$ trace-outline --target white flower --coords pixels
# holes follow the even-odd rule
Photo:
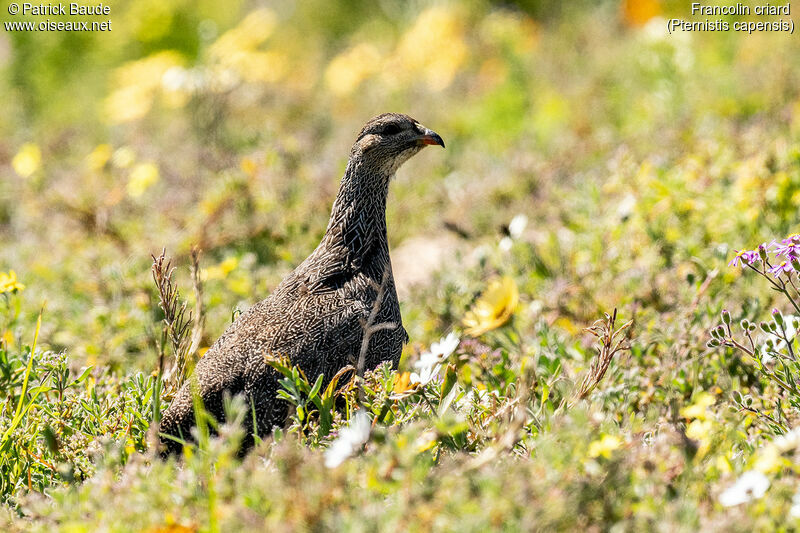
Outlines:
[[[523,214],[518,214],[513,217],[508,226],[508,230],[509,234],[512,239],[518,239],[522,234],[527,225],[528,221],[528,217]]]
[[[499,242],[499,249],[504,252],[508,252],[512,248],[513,242],[511,238],[507,236],[502,238]]]
[[[789,513],[792,518],[800,518],[800,489],[794,494],[792,500],[792,505]]]
[[[773,441],[773,445],[778,449],[780,453],[785,453],[800,448],[800,426],[791,430],[785,434],[777,437]]]
[[[422,353],[419,360],[414,363],[414,367],[418,369],[418,372],[412,372],[409,377],[410,384],[419,384],[420,387],[427,385],[430,381],[438,375],[442,362],[453,353],[460,343],[460,338],[455,332],[451,332],[447,336],[432,344],[429,351]]]
[[[760,498],[764,495],[770,484],[769,479],[762,473],[754,470],[750,470],[742,474],[735,484],[727,489],[720,495],[719,500],[723,506],[728,507],[739,505]]]
[[[365,410],[359,410],[354,416],[348,426],[340,430],[338,437],[328,448],[325,452],[325,466],[329,468],[334,468],[338,466],[351,456],[368,440],[371,427],[371,422]]]
[[[633,213],[637,202],[636,198],[632,193],[628,193],[620,202],[617,208],[617,215],[620,219],[625,220],[629,218]]]
[[[440,356],[432,352],[425,352],[420,355],[420,359],[414,363],[414,367],[419,369],[423,369],[432,367],[440,362]]]
[[[664,29],[665,20],[661,17],[653,17],[644,25],[641,32],[644,38],[644,40],[650,43],[658,43],[667,40],[670,36]],[[676,32],[676,35],[685,33],[683,32]]]
[[[168,90],[177,91],[182,89],[186,86],[188,79],[188,70],[178,66],[173,66],[166,70],[163,75],[161,80],[162,86]]]
[[[202,71],[195,69],[187,69],[177,66],[173,66],[164,72],[161,81],[162,86],[169,91],[195,91],[203,88],[206,83],[206,77]]]
[[[420,387],[423,387],[429,383],[433,378],[437,376],[441,367],[440,363],[433,366],[426,366],[420,369],[419,373],[412,372],[409,377],[409,383],[415,384],[419,384]]]
[[[474,249],[471,254],[470,260],[474,262],[479,262],[485,259],[490,256],[492,249],[489,244],[482,244]]]
[[[441,339],[437,342],[432,343],[430,350],[433,354],[437,354],[443,359],[447,358],[453,353],[460,343],[460,337],[454,332],[450,332],[447,336]]]
[[[414,365],[414,367],[422,370],[431,368],[440,363],[454,352],[461,340],[455,332],[450,332],[447,336],[432,344],[429,351],[421,354],[420,358]]]

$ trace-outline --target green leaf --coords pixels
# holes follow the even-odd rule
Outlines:
[[[48,385],[41,385],[30,389],[29,394],[34,398],[38,397],[39,394],[45,393],[55,389]]]
[[[30,375],[37,341],[41,326],[42,316],[43,309],[39,314],[35,331],[33,343],[31,347],[27,365],[23,381],[22,389],[15,413],[15,420],[22,410],[22,408],[27,391],[28,382]]]
[[[0,440],[0,453],[6,452],[10,445],[10,437],[19,425],[24,417],[35,402],[38,396],[42,391],[40,386],[35,389],[31,399],[23,408],[24,401],[27,394],[27,387],[30,374],[37,341],[41,326],[42,311],[40,311],[37,321],[33,344],[31,347],[27,366],[23,382],[23,385],[16,411],[10,425]]]
[[[454,400],[464,392],[457,387],[453,386],[448,394],[443,398],[438,407],[437,413],[439,417],[442,417],[447,411],[451,405]]]
[[[93,366],[87,366],[79,376],[68,385],[68,389],[83,382],[89,375],[89,374],[93,368]]]
[[[317,379],[313,386],[308,394],[309,398],[312,399],[316,397],[320,390],[322,386],[324,375],[320,374]]]
[[[293,404],[296,404],[297,402],[296,398],[288,393],[288,392],[284,390],[280,390],[276,392],[278,397],[286,400]]]
[[[441,388],[440,397],[440,403],[451,391],[451,390],[457,382],[457,375],[455,367],[452,363],[447,366],[445,373],[444,380]]]

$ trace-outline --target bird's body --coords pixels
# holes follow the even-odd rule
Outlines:
[[[313,381],[322,373],[327,383],[342,367],[356,363],[364,335],[364,325],[375,305],[380,290],[382,294],[374,323],[391,325],[371,334],[364,364],[364,368],[373,368],[386,360],[397,366],[407,334],[402,326],[399,304],[391,271],[385,215],[389,182],[400,165],[427,144],[444,144],[439,136],[405,115],[383,114],[366,123],[354,145],[325,234],[316,250],[279,284],[272,294],[239,316],[198,362],[192,379],[205,409],[219,420],[224,420],[223,396],[243,394],[255,417],[255,430],[260,437],[269,434],[274,426],[284,424],[288,407],[286,402],[277,399],[279,375],[265,362],[269,355],[285,355]],[[191,387],[188,381],[180,390],[164,415],[160,429],[163,434],[191,440],[190,431],[195,422]],[[180,451],[181,445],[167,436],[161,439],[168,452]],[[253,417],[249,417],[245,448],[252,444]]]

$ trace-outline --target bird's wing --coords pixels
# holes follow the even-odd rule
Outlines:
[[[309,261],[298,273],[298,281],[312,298],[316,295],[320,295],[343,289],[353,278],[358,273],[360,265],[355,264],[348,259],[348,255],[344,250],[330,249],[326,253],[313,261]]]

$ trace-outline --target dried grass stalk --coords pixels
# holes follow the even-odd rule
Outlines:
[[[198,348],[202,337],[204,322],[202,298],[202,285],[199,274],[199,250],[195,247],[192,251],[192,279],[196,299],[195,313],[198,318],[194,318],[193,312],[187,310],[187,302],[180,299],[180,293],[172,278],[175,269],[172,265],[172,260],[166,258],[164,249],[158,257],[152,256],[153,261],[151,270],[159,297],[159,306],[164,312],[163,341],[159,356],[159,373],[170,386],[172,390],[177,390],[186,379],[189,361]],[[165,354],[164,345],[168,339],[174,358],[174,363],[169,369],[165,368]]]
[[[615,354],[621,351],[630,349],[629,338],[623,334],[633,323],[632,319],[616,329],[614,329],[617,316],[617,309],[615,308],[612,315],[605,313],[604,319],[597,320],[593,325],[585,330],[599,339],[598,353],[592,361],[589,371],[582,381],[575,397],[575,401],[587,398],[592,391],[596,388],[605,375]],[[570,406],[576,403],[572,402]]]

